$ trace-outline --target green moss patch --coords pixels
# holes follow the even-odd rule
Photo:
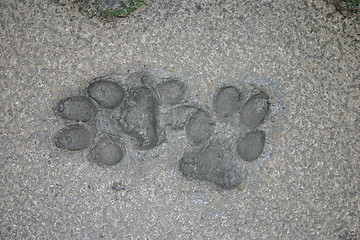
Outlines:
[[[334,4],[337,10],[341,12],[358,13],[360,9],[360,0],[326,0],[329,2]]]
[[[142,0],[129,0],[125,2],[120,2],[120,7],[116,9],[107,10],[101,11],[101,15],[105,16],[106,17],[126,17],[130,15],[137,10],[142,7],[146,6],[146,3]]]
[[[72,3],[79,11],[84,13],[92,17],[98,17],[104,20],[113,20],[117,18],[124,18],[128,17],[136,11],[148,5],[144,0],[117,0],[119,1],[113,0],[73,0]]]

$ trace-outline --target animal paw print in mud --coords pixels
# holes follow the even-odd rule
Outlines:
[[[213,106],[214,111],[194,108],[185,126],[186,135],[189,141],[192,145],[189,150],[185,152],[179,164],[180,171],[188,178],[211,182],[219,186],[224,189],[232,189],[239,186],[246,176],[244,165],[258,159],[263,150],[265,142],[265,132],[257,128],[263,123],[269,112],[269,97],[265,92],[255,88],[242,88],[241,90],[234,86],[226,86],[219,89],[214,97]]]
[[[54,144],[60,149],[75,151],[90,148],[91,161],[100,166],[111,166],[120,162],[126,156],[126,148],[123,140],[127,134],[130,138],[131,144],[135,146],[140,150],[146,150],[154,148],[165,141],[165,131],[161,130],[159,123],[158,115],[161,105],[173,105],[182,99],[185,91],[185,87],[182,83],[175,79],[165,79],[160,83],[156,83],[150,74],[143,72],[136,72],[131,74],[126,78],[118,74],[112,74],[99,78],[95,79],[91,82],[82,96],[75,96],[63,99],[58,102],[54,109],[56,115],[73,123],[58,131],[53,138]]]
[[[261,154],[265,143],[265,132],[257,130],[264,121],[269,112],[269,97],[265,92],[255,88],[228,86],[220,88],[214,97],[213,106],[207,109],[206,105],[191,104],[186,98],[186,86],[176,78],[157,78],[146,72],[139,71],[133,73],[126,77],[119,74],[112,74],[94,79],[82,94],[60,100],[54,108],[55,114],[68,122],[68,126],[58,131],[53,138],[54,144],[61,149],[75,151],[90,148],[90,161],[100,166],[110,166],[118,164],[126,155],[126,149],[130,146],[134,147],[141,151],[155,148],[166,141],[166,131],[183,131],[188,141],[185,152],[179,162],[179,168],[183,175],[189,178],[211,182],[225,189],[237,188],[244,179],[246,174],[243,170],[243,163],[255,161]]]

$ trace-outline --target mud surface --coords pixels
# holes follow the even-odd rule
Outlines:
[[[79,13],[72,5],[52,3],[70,1],[1,0],[0,5],[1,27],[0,62],[0,239],[271,239],[359,239],[358,189],[359,149],[359,31],[358,16],[342,16],[332,5],[323,0],[284,1],[280,0],[238,1],[147,0],[148,6],[130,17],[107,22]],[[211,136],[197,144],[186,134],[191,117],[201,109],[211,117]],[[266,134],[262,149],[261,138],[243,138],[257,131]],[[94,87],[94,93],[89,92],[89,85],[99,81],[114,83]],[[79,96],[88,100],[69,100]],[[156,106],[151,110],[142,111],[147,106]],[[61,109],[55,110],[64,99]],[[146,105],[141,99],[151,100]],[[267,96],[253,97],[262,93]]]

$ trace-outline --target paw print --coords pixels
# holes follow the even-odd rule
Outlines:
[[[129,147],[133,147],[140,151],[145,151],[155,148],[166,141],[166,131],[183,131],[187,141],[187,146],[179,162],[179,169],[186,178],[211,182],[225,189],[232,189],[240,185],[246,175],[241,167],[243,162],[252,162],[259,158],[263,150],[265,142],[265,132],[259,129],[269,113],[269,97],[264,91],[254,88],[235,86],[225,86],[219,89],[213,98],[213,106],[209,107],[189,103],[186,97],[186,85],[176,78],[157,78],[145,71],[138,71],[125,76],[118,74],[112,74],[94,79],[85,90],[83,94],[62,99],[54,107],[55,114],[66,121],[67,126],[53,135],[53,142],[58,148],[70,151],[90,150],[90,161],[100,166],[112,166],[117,164],[125,158]]]
[[[256,89],[243,89],[241,92],[236,86],[226,86],[219,89],[215,95],[213,102],[213,112],[200,109],[194,109],[187,121],[185,128],[186,135],[192,145],[192,150],[186,151],[179,163],[180,171],[188,178],[211,182],[225,189],[232,189],[240,185],[245,177],[245,173],[241,167],[241,161],[251,162],[259,158],[263,150],[265,142],[265,132],[257,129],[265,120],[269,112],[269,96],[263,91]]]
[[[63,99],[58,102],[54,109],[56,115],[70,123],[68,126],[58,131],[53,138],[54,143],[58,148],[71,151],[90,149],[91,161],[100,166],[111,166],[120,162],[126,155],[126,148],[123,141],[125,133],[131,140],[133,145],[140,150],[148,150],[154,148],[160,144],[165,140],[164,132],[161,128],[159,121],[159,111],[162,107],[176,104],[183,98],[185,91],[185,87],[180,81],[170,78],[166,79],[162,79],[161,83],[155,83],[156,79],[147,72],[136,72],[131,74],[126,78],[118,74],[112,74],[99,78],[93,80],[86,89],[86,93],[81,96],[75,96]]]

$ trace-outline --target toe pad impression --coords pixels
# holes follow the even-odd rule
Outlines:
[[[247,161],[252,161],[258,158],[261,154],[263,150],[265,141],[265,133],[262,131],[257,131],[246,134],[243,138],[238,138],[236,142],[236,147],[238,155],[244,160]]]
[[[260,93],[251,97],[245,104],[242,110],[242,121],[248,126],[252,128],[255,128],[259,126],[264,120],[269,111],[269,101],[268,103],[269,96],[263,92]]]
[[[54,144],[59,148],[67,150],[82,150],[88,148],[92,143],[94,137],[94,133],[92,131],[85,127],[81,125],[75,124],[77,125],[72,125],[68,127],[61,129],[55,134],[54,139]]]
[[[97,110],[90,98],[83,96],[73,96],[75,97],[70,97],[62,100],[58,102],[57,106],[55,108],[55,113],[59,116],[63,118],[68,120],[83,121],[85,122],[90,120],[96,115],[97,111]]]
[[[209,114],[203,110],[199,110],[193,114],[190,118],[187,124],[186,129],[186,133],[188,138],[195,144],[200,144],[210,139],[211,135],[213,134],[214,128],[212,120]]]
[[[121,144],[116,144],[109,141],[105,139],[101,139],[91,151],[92,158],[92,162],[93,162],[99,166],[112,166],[117,164],[124,158],[125,154],[125,149],[123,145]]]
[[[89,96],[95,100],[97,102],[103,107],[108,108],[112,108],[116,107],[120,104],[124,97],[124,91],[122,87],[116,83],[111,81],[105,80],[100,80],[90,84],[88,88],[88,92]]]
[[[233,115],[235,113],[239,111],[240,103],[240,93],[238,89],[234,87],[230,86],[229,87],[225,87],[221,88],[215,97],[214,105],[216,113],[217,113],[222,117],[226,118]]]

